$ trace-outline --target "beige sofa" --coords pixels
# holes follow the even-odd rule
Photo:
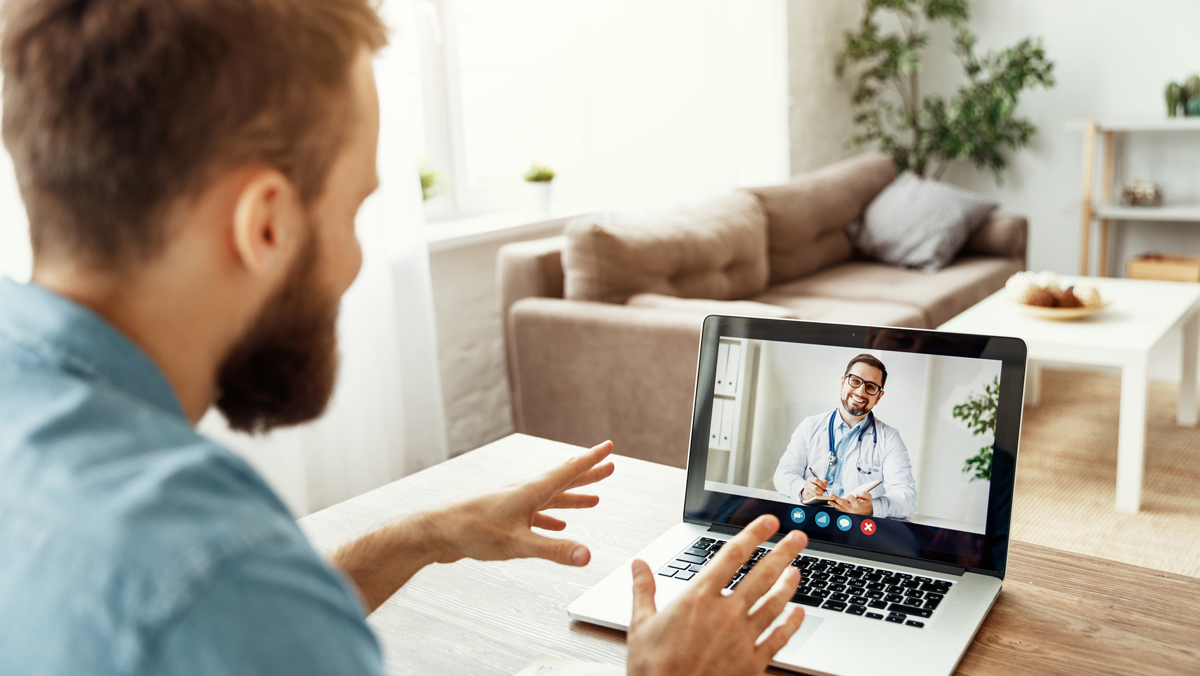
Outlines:
[[[847,323],[934,328],[1003,286],[1009,276],[1025,267],[1027,224],[1023,217],[995,213],[949,266],[932,274],[866,260],[854,251],[845,229],[896,175],[889,157],[871,152],[794,179],[788,184],[744,191],[694,209],[636,222],[615,222],[593,217],[572,220],[562,237],[506,245],[499,251],[498,272],[515,429],[519,432],[585,446],[612,438],[618,453],[680,467],[686,463],[701,321],[709,313],[783,317]]]

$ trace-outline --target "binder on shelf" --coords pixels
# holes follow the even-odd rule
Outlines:
[[[741,361],[740,360],[742,344],[731,344],[728,346],[727,367],[725,374],[726,392],[731,395],[737,393]]]
[[[723,406],[720,436],[720,448],[724,450],[732,450],[732,440],[734,433],[734,428],[736,421],[737,406],[735,401],[726,401]]]
[[[728,343],[720,342],[718,348],[718,352],[716,368],[716,380],[714,389],[716,393],[726,393],[726,387],[725,382],[729,347]]]
[[[723,411],[723,407],[725,400],[718,398],[714,398],[712,408],[712,412],[710,426],[710,448],[719,448],[721,424]]]

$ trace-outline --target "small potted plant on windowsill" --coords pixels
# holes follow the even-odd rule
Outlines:
[[[540,213],[546,214],[550,212],[551,186],[556,173],[552,168],[534,162],[525,173],[523,177],[530,189],[534,208]]]

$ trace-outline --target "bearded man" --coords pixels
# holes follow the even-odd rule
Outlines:
[[[570,566],[586,566],[591,554],[582,544],[537,534],[532,529],[560,530],[566,525],[545,510],[594,507],[599,498],[569,491],[612,474],[607,442],[528,482],[405,518],[351,542],[325,563],[313,550],[280,500],[245,461],[194,431],[195,423],[214,405],[234,428],[257,433],[319,417],[335,383],[337,306],[362,264],[353,221],[360,204],[375,190],[379,108],[370,60],[386,41],[385,29],[367,0],[8,0],[0,56],[3,68],[3,132],[27,210],[34,258],[32,284],[0,280],[0,674],[383,674],[379,646],[364,618],[424,566],[461,560],[539,557]],[[798,576],[787,564],[803,547],[804,537],[793,534],[755,568],[764,583],[740,585],[734,604],[714,588],[656,613],[653,575],[643,562],[633,564],[638,618],[629,634],[629,673],[759,673],[800,624],[794,611],[761,643],[762,619],[783,613]],[[722,554],[744,559],[779,526],[765,516],[731,541]]]

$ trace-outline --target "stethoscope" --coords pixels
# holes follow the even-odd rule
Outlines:
[[[838,416],[838,410],[835,409],[830,418],[828,426],[829,454],[829,461],[828,465],[832,467],[837,464],[838,460],[834,438],[834,428],[836,420]],[[876,422],[873,412],[868,413],[871,434],[873,438],[872,457],[876,460],[878,452],[877,445],[878,440]],[[873,472],[863,470],[860,462],[855,465],[857,470],[860,474],[868,475]],[[857,439],[861,449],[861,442],[864,432],[860,431]],[[859,459],[861,462],[861,453]]]

